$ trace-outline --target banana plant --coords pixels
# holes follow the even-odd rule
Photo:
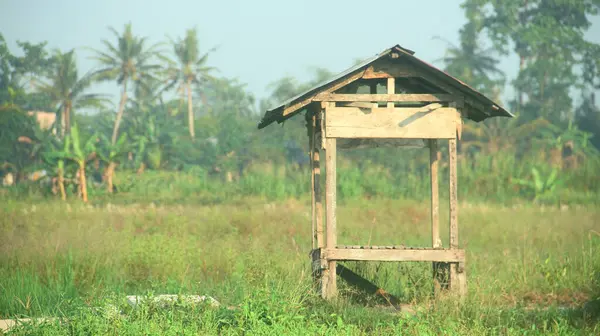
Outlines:
[[[62,149],[60,149],[58,144],[53,142],[49,144],[47,149],[42,155],[44,162],[48,165],[50,169],[56,176],[56,180],[60,195],[61,198],[64,202],[66,199],[65,182],[65,161],[70,159],[71,155],[70,150],[70,137],[65,137],[62,145]]]
[[[580,129],[570,120],[566,129],[563,129],[557,126],[552,125],[542,132],[542,140],[556,150],[561,150],[570,142],[574,155],[584,159],[588,157],[592,157],[598,154],[598,150],[592,145],[591,140],[594,134],[583,131]]]
[[[95,133],[84,141],[82,141],[77,125],[73,125],[69,136],[71,144],[71,146],[67,154],[68,159],[76,163],[78,167],[78,173],[80,193],[83,201],[88,202],[86,171],[87,163],[91,160],[93,160],[96,154],[96,148],[95,143],[99,137]]]
[[[534,201],[538,200],[542,197],[548,196],[555,192],[562,182],[562,181],[558,176],[558,169],[554,168],[547,176],[542,176],[539,171],[539,170],[532,166],[531,171],[531,179],[512,179],[513,183],[522,186],[526,188],[528,194],[533,194]]]
[[[161,167],[163,159],[163,146],[170,142],[166,132],[163,132],[161,123],[156,120],[156,116],[148,114],[146,115],[140,115],[132,120],[132,128],[134,132],[132,138],[137,149],[135,161],[134,163],[138,171],[142,171],[146,165],[153,169],[157,169]]]
[[[104,179],[107,185],[107,191],[112,194],[113,190],[113,179],[115,170],[121,159],[125,157],[127,153],[131,150],[131,146],[127,142],[127,133],[123,132],[114,145],[109,138],[104,135],[100,135],[101,145],[97,153],[101,160],[107,163],[108,165],[104,173]]]

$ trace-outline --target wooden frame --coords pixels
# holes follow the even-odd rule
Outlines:
[[[440,288],[446,288],[462,296],[466,293],[465,251],[459,248],[458,239],[456,141],[462,125],[461,115],[462,97],[452,94],[395,94],[395,77],[387,77],[387,94],[376,94],[372,86],[370,94],[337,94],[330,91],[315,94],[312,100],[321,102],[321,110],[312,112],[310,139],[311,174],[313,238],[312,265],[314,275],[323,298],[330,299],[337,295],[337,262],[342,261],[433,261],[435,293],[440,293]],[[337,246],[336,184],[337,139],[426,139],[430,154],[431,210],[431,224],[432,248],[379,247]],[[439,200],[438,177],[439,156],[438,143],[440,139],[449,141],[450,236],[448,248],[442,248],[439,224]],[[323,240],[322,208],[319,193],[320,158],[319,151],[322,147],[325,153],[326,178],[325,197],[326,236]],[[422,102],[425,106],[414,108],[396,107],[395,102]],[[337,107],[336,102],[350,102],[357,105],[353,107]],[[381,108],[372,102],[387,102],[387,106]],[[449,103],[446,108],[439,103]]]
[[[337,290],[336,272],[342,272],[341,278],[353,285],[362,284],[367,291],[375,291],[392,302],[393,296],[346,268],[340,263],[349,260],[400,261],[432,261],[435,294],[447,289],[464,297],[466,290],[465,251],[460,248],[458,237],[457,144],[461,137],[463,117],[477,122],[492,117],[514,117],[511,113],[461,81],[415,57],[411,50],[395,45],[370,59],[354,66],[325,83],[319,84],[267,111],[257,126],[261,129],[275,122],[281,123],[306,109],[311,176],[312,268],[314,279],[322,296],[328,299],[335,297]],[[337,149],[384,147],[428,147],[430,156],[431,216],[431,247],[418,249],[401,246],[337,246],[336,187],[336,171]],[[447,246],[443,244],[440,235],[439,185],[438,174],[440,158],[439,140],[448,141],[449,193],[449,234]],[[325,162],[325,188],[321,187],[321,161]],[[377,91],[380,85],[386,85],[385,92]]]

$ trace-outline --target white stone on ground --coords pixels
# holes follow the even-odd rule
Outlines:
[[[182,303],[190,304],[194,304],[207,303],[213,307],[217,307],[221,304],[212,297],[203,295],[174,295],[164,294],[151,297],[152,303],[165,305],[165,304],[178,302],[180,299]],[[127,298],[127,302],[134,308],[139,305],[145,303],[148,298],[149,297],[133,295],[129,295]]]

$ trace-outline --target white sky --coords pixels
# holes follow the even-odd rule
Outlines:
[[[325,1],[309,0],[297,1],[257,0],[253,1],[157,0],[0,0],[0,30],[14,53],[17,39],[32,42],[48,41],[49,48],[58,48],[65,51],[75,47],[78,51],[80,73],[84,73],[95,66],[84,47],[102,48],[100,40],[113,38],[107,27],[112,26],[121,32],[126,22],[131,22],[135,34],[148,37],[155,42],[184,35],[186,29],[197,26],[203,51],[215,46],[220,46],[208,63],[219,68],[221,75],[239,78],[259,98],[267,96],[267,85],[285,75],[292,75],[301,80],[308,80],[310,75],[307,70],[313,66],[323,67],[335,72],[341,71],[352,65],[355,59],[368,57],[396,44],[415,51],[417,57],[431,63],[436,59],[442,57],[447,46],[443,41],[431,39],[437,35],[457,44],[458,31],[465,21],[463,12],[459,6],[462,1],[453,0],[379,0],[375,3],[353,0],[333,0]],[[515,56],[502,59],[501,67],[510,79],[516,74],[518,62]],[[595,17],[593,26],[587,35],[588,40],[600,43],[600,18]],[[114,84],[98,85],[97,90],[114,95],[117,102],[118,89]],[[504,98],[512,93],[507,90]],[[442,68],[441,63],[433,63]]]

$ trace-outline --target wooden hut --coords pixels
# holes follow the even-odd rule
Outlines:
[[[360,261],[433,261],[434,277],[439,285],[463,296],[466,292],[465,250],[459,247],[457,196],[457,142],[460,138],[464,118],[479,122],[494,116],[512,117],[512,114],[488,98],[459,80],[417,58],[412,51],[396,45],[363,62],[267,111],[257,127],[261,129],[274,122],[280,123],[304,111],[309,135],[311,174],[313,239],[312,260],[313,272],[319,282],[323,298],[332,298],[337,294],[336,271],[336,262],[349,260]],[[414,145],[429,148],[430,153],[431,205],[431,248],[411,248],[396,246],[338,246],[336,234],[336,149],[387,146],[401,147]],[[449,246],[442,246],[439,227],[438,184],[438,140],[447,140],[449,157]],[[323,223],[323,209],[320,182],[320,171],[321,150],[325,156],[326,177],[325,196],[325,231]]]

